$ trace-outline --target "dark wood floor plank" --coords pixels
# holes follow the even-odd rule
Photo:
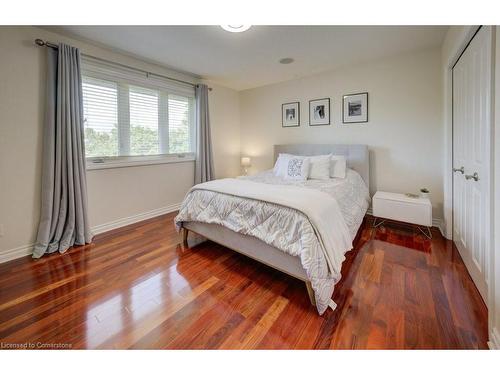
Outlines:
[[[98,235],[93,244],[73,248],[63,255],[54,254],[35,261],[27,257],[0,265],[0,341],[14,343],[30,341],[68,343],[74,348],[271,349],[360,349],[487,348],[487,310],[455,247],[435,230],[431,241],[409,226],[392,223],[373,229],[370,218],[363,224],[354,250],[348,253],[342,268],[342,278],[336,286],[333,297],[338,306],[320,316],[308,300],[304,283],[198,236],[190,237],[190,248],[184,248],[173,225],[173,213]]]
[[[258,349],[286,349],[291,347],[295,347],[307,325],[310,308],[310,302],[306,294],[304,294],[304,287],[303,283],[298,282],[291,283],[283,293],[283,297],[287,298],[289,302],[282,312],[280,317],[274,323],[268,332],[257,346]]]

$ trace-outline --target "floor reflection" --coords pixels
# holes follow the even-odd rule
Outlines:
[[[125,312],[123,301],[124,299],[122,295],[118,294],[106,300],[91,308],[87,311],[86,330],[86,342],[88,348],[96,348],[114,335],[121,331],[123,328],[123,316]]]

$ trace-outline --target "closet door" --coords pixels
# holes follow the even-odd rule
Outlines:
[[[453,69],[453,159],[454,171],[453,186],[454,222],[453,239],[471,275],[485,302],[487,302],[490,234],[490,192],[491,92],[491,55],[492,33],[491,27],[482,27],[471,42]]]

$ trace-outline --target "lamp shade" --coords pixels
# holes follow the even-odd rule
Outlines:
[[[246,167],[252,166],[251,165],[251,161],[250,157],[242,157],[241,160],[241,166]]]

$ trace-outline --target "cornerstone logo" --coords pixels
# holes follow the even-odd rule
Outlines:
[[[67,343],[52,343],[34,342],[14,343],[4,342],[0,342],[0,349],[71,349],[73,344]]]

